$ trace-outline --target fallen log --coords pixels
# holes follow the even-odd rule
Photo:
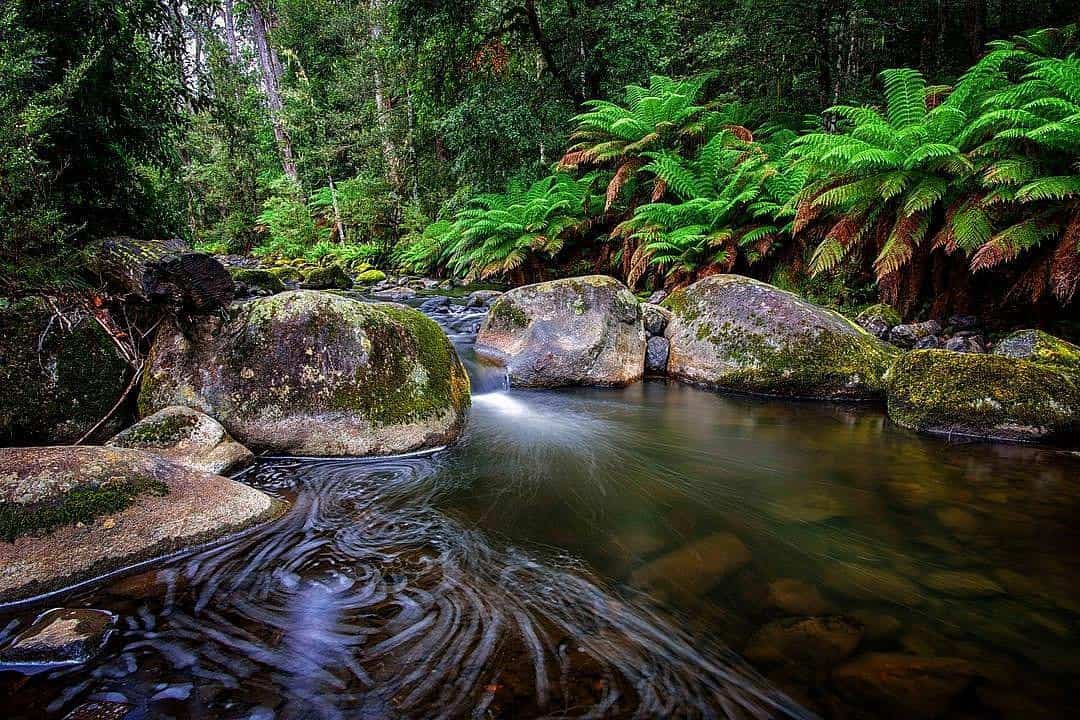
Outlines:
[[[128,237],[113,237],[101,241],[93,250],[93,264],[98,273],[112,291],[151,304],[167,305],[175,310],[202,313],[213,312],[231,301],[234,295],[234,282],[223,265],[210,255],[194,252],[179,240],[141,240]]]

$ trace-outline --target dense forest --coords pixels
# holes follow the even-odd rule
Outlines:
[[[880,297],[907,314],[969,311],[976,306],[1056,314],[1073,302],[1080,284],[1080,171],[1080,64],[1073,2],[1040,0],[1020,5],[999,0],[658,2],[651,0],[456,3],[433,0],[87,0],[13,1],[0,9],[0,252],[4,291],[79,285],[82,252],[102,236],[179,237],[203,251],[275,258],[339,259],[416,273],[518,283],[587,271],[610,272],[637,289],[681,286],[704,274],[733,270],[793,286],[825,302],[860,305]]]

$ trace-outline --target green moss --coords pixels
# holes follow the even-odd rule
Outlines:
[[[198,422],[196,416],[189,414],[175,414],[166,416],[154,421],[145,420],[126,430],[117,437],[129,445],[136,445],[146,447],[163,447],[170,446],[189,436],[191,430]]]
[[[283,283],[299,283],[302,279],[302,275],[300,271],[288,265],[274,267],[269,270],[271,274]]]
[[[913,429],[999,437],[1068,433],[1076,431],[1080,416],[1080,386],[1071,374],[1059,368],[1001,356],[957,353],[940,350],[917,350],[904,355],[891,368],[886,378],[890,417],[899,424]]]
[[[371,284],[380,282],[386,279],[386,275],[383,271],[375,269],[369,269],[361,272],[356,276],[356,282],[362,284]]]
[[[1069,342],[1039,330],[1024,330],[1013,333],[999,342],[994,351],[995,355],[1028,360],[1039,364],[1052,365],[1080,372],[1080,347]]]
[[[529,317],[525,312],[516,306],[510,298],[502,297],[495,301],[489,311],[489,327],[495,330],[508,330],[519,329],[529,326]]]
[[[340,265],[335,264],[324,267],[317,267],[305,273],[302,286],[310,289],[347,289],[352,287],[352,281]]]
[[[54,500],[29,504],[21,504],[10,502],[0,503],[0,534],[5,542],[12,542],[20,537],[45,534],[60,527],[80,523],[89,524],[99,517],[119,512],[131,506],[139,496],[147,494],[162,496],[169,492],[164,482],[147,478],[136,477],[115,479],[93,485],[76,487]]]
[[[884,303],[880,303],[871,306],[865,309],[858,314],[855,321],[860,325],[874,318],[880,318],[888,327],[894,327],[902,323],[902,319],[897,311],[890,305]]]
[[[234,281],[274,293],[284,292],[285,287],[281,279],[276,275],[274,271],[260,268],[241,268],[235,267],[228,270]]]
[[[671,293],[660,305],[669,310],[678,318],[687,322],[694,322],[701,316],[701,310],[696,303],[691,300],[686,288],[680,288]]]

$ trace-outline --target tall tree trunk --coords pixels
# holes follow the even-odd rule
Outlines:
[[[535,0],[525,0],[523,9],[525,14],[530,33],[540,52],[547,68],[560,84],[567,96],[579,107],[584,104],[586,97],[576,85],[566,69],[557,63],[553,51],[543,30]]]
[[[255,2],[251,2],[250,11],[253,39],[259,59],[259,63],[271,121],[281,157],[284,172],[294,183],[299,183],[299,176],[293,147],[282,117],[283,104],[280,88],[281,78],[283,74],[281,64],[276,52],[269,41],[269,33],[271,28],[266,15]]]
[[[234,0],[224,0],[223,7],[226,40],[231,60],[235,64],[239,62],[239,47],[236,29],[236,20],[234,10]]]
[[[339,206],[337,191],[332,175],[327,175],[328,185],[331,195],[333,213],[335,226],[340,244],[345,244],[347,240]]]
[[[383,70],[377,55],[383,32],[382,16],[385,6],[385,0],[370,0],[370,36],[375,57],[372,76],[377,116],[377,120],[388,183],[400,196],[404,196],[404,177],[401,154],[393,135],[390,121],[393,108],[386,91]]]

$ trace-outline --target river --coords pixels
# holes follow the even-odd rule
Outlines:
[[[1080,486],[1080,455],[1046,447],[946,443],[895,428],[878,407],[785,402],[723,396],[654,380],[619,390],[508,391],[500,370],[478,363],[471,349],[481,314],[455,304],[432,313],[456,343],[473,379],[474,403],[465,437],[450,450],[381,460],[302,460],[266,457],[240,479],[294,504],[285,517],[220,544],[68,593],[62,605],[102,608],[117,613],[119,631],[102,654],[82,666],[0,670],[0,690],[6,718],[59,718],[87,701],[130,704],[130,718],[705,718],[1026,718],[1068,716],[1080,675]],[[0,612],[0,644],[18,632],[55,601]]]

